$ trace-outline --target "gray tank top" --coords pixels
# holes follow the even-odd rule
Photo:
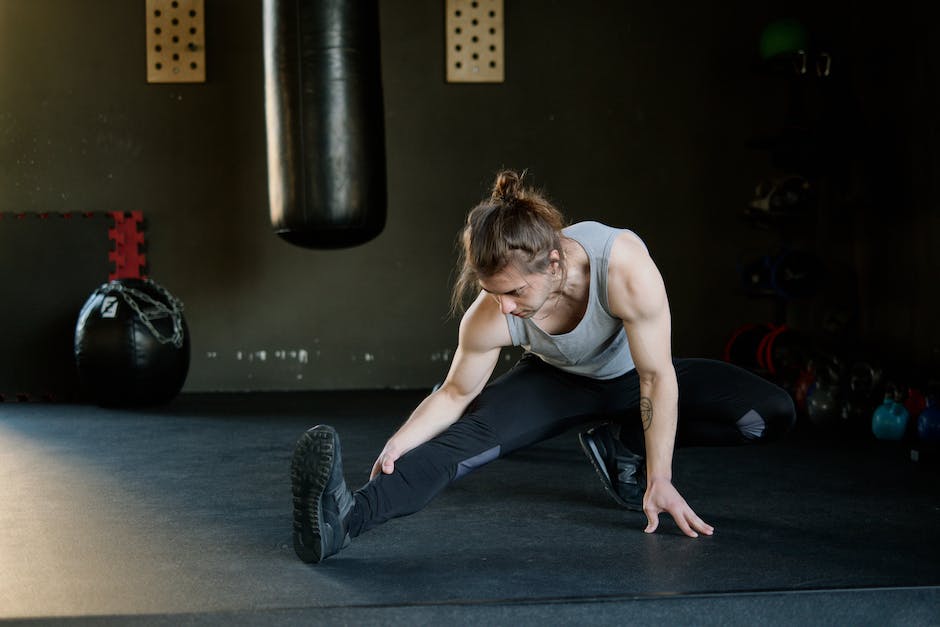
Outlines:
[[[635,367],[622,321],[609,313],[607,275],[610,252],[616,237],[627,230],[613,228],[597,222],[581,222],[570,226],[562,231],[565,236],[578,242],[586,251],[590,264],[590,281],[588,302],[583,318],[571,332],[555,335],[546,333],[531,320],[506,314],[513,345],[522,347],[528,352],[536,355],[545,362],[565,371],[596,379],[611,379],[627,373]]]

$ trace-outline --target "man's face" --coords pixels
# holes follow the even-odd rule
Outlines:
[[[514,265],[509,265],[497,274],[479,281],[482,289],[488,293],[499,303],[502,313],[509,314],[522,318],[531,318],[544,306],[552,291],[551,273],[547,271],[539,273],[523,274]]]

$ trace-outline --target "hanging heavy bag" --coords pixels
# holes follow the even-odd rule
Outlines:
[[[263,0],[263,32],[269,197],[271,222],[276,233],[290,243],[309,248],[340,248],[362,244],[376,237],[384,229],[386,214],[386,182],[383,97],[381,80],[378,0]]]

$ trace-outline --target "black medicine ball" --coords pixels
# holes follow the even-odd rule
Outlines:
[[[81,310],[76,326],[74,344],[75,359],[82,390],[96,403],[106,406],[152,405],[168,402],[179,393],[187,376],[190,358],[190,340],[181,302],[154,281],[147,279],[117,279],[101,286],[88,299]]]

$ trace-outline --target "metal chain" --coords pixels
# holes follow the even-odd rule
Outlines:
[[[102,287],[108,291],[120,293],[123,299],[160,344],[172,343],[176,348],[181,348],[184,340],[182,310],[183,312],[183,304],[165,289],[150,279],[143,280],[151,287],[162,294],[169,306],[162,302],[156,300],[147,294],[118,282],[113,282]],[[165,317],[168,315],[172,317],[173,327],[173,336],[165,336],[158,331],[151,322],[151,320]],[[146,313],[140,308],[135,298],[150,305],[154,310]]]

